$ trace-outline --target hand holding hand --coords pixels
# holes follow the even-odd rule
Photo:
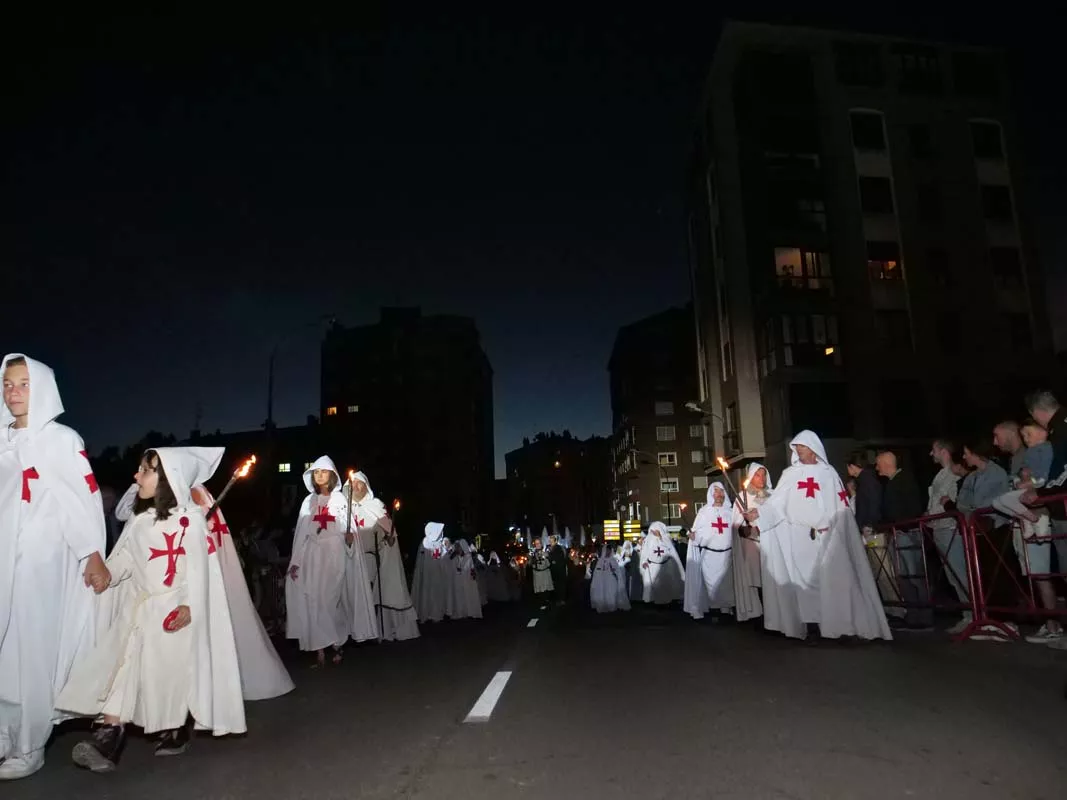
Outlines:
[[[85,586],[92,587],[95,593],[99,594],[104,591],[109,587],[111,580],[111,575],[102,558],[99,552],[95,552],[87,559],[83,578]]]

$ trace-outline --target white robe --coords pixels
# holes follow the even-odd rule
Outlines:
[[[642,602],[664,605],[684,599],[684,581],[685,569],[664,524],[656,522],[652,524],[641,548],[641,571],[643,583]]]
[[[550,593],[554,591],[554,585],[551,573],[550,563],[546,551],[538,549],[531,554],[530,562],[533,578],[533,591],[535,595],[538,594]]]
[[[222,573],[218,560],[209,557],[209,534],[203,512],[190,498],[191,485],[209,478],[222,455],[222,448],[158,448],[162,466],[179,504],[161,521],[153,509],[130,518],[106,563],[112,575],[111,587],[100,596],[97,610],[98,642],[91,654],[74,666],[68,682],[56,700],[59,709],[84,716],[112,715],[152,733],[181,727],[191,715],[198,730],[210,730],[216,736],[246,732],[239,666]],[[166,631],[163,624],[179,605],[189,606],[191,623],[179,631]]]
[[[51,369],[27,358],[31,386],[29,427],[17,431],[9,427],[14,420],[4,404],[0,403],[0,757],[26,757],[45,746],[54,724],[65,716],[55,710],[55,697],[68,679],[73,664],[92,650],[94,642],[94,594],[82,581],[86,558],[94,552],[104,553],[106,534],[101,500],[79,435],[53,420],[64,411]]]
[[[702,551],[696,542],[695,535],[688,542],[685,566],[685,590],[683,610],[695,619],[701,619],[710,609],[710,604],[705,583],[704,583],[701,564]]]
[[[344,597],[347,552],[342,528],[347,508],[339,490],[326,495],[309,494],[302,502],[295,531],[290,567],[299,567],[296,579],[289,575],[286,580],[287,638],[298,640],[301,651],[316,651],[333,645],[340,646],[347,640],[349,633],[349,616],[346,612]]]
[[[892,638],[853,514],[847,502],[847,494],[837,472],[825,461],[825,452],[817,436],[806,430],[793,439],[793,465],[784,471],[770,500],[758,508],[762,565],[765,627],[795,638],[806,638],[806,623],[818,623],[822,637],[833,638],[850,635],[867,639]],[[801,464],[795,452],[796,443],[810,447],[819,456],[816,465]]]
[[[479,595],[473,557],[468,544],[465,540],[459,540],[455,556],[450,561],[452,585],[452,603],[449,616],[453,619],[473,618],[482,619],[482,606]]]
[[[732,527],[734,532],[733,573],[736,606],[735,613],[739,621],[744,621],[762,616],[763,608],[760,598],[760,590],[762,586],[762,567],[760,545],[759,522],[749,528],[753,535],[746,537],[741,536],[740,530],[746,523],[743,516],[743,509],[740,502],[735,500],[732,519]],[[768,473],[766,492],[761,493],[751,489],[745,489],[745,498],[748,509],[758,509],[770,498],[771,482]],[[764,467],[760,463],[750,465],[748,476],[749,481],[756,470]]]
[[[428,523],[426,531],[426,535],[418,551],[412,585],[412,597],[417,613],[419,622],[441,621],[445,615],[447,600],[451,593],[451,583],[448,568],[449,561],[441,533],[443,527],[438,523]]]
[[[591,606],[597,613],[609,613],[621,610],[631,610],[627,594],[624,590],[625,582],[624,577],[625,569],[613,555],[609,553],[603,548],[594,568],[590,586],[590,600]]]
[[[382,638],[386,640],[407,640],[419,637],[416,611],[409,593],[396,532],[384,506],[373,494],[364,476],[361,480],[367,485],[367,496],[353,504],[353,527],[357,529],[364,556],[364,565],[373,601],[379,608],[379,619],[382,625]]]

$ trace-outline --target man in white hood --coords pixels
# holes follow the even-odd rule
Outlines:
[[[733,574],[731,567],[733,542],[732,511],[727,501],[726,489],[721,482],[713,482],[707,490],[708,503],[699,511],[693,526],[693,537],[690,548],[701,563],[696,578],[702,585],[708,608],[723,611],[732,611],[734,604]],[[699,595],[699,587],[691,586],[688,573],[685,590],[690,606]],[[697,619],[704,614],[689,612]]]
[[[44,748],[55,722],[64,717],[55,711],[55,698],[73,667],[94,645],[93,591],[102,592],[111,578],[103,560],[106,536],[101,498],[80,436],[56,420],[64,411],[52,369],[22,354],[8,354],[1,365],[4,403],[0,414],[0,682],[0,781],[30,776],[44,765]]]
[[[817,625],[822,637],[858,636],[865,639],[892,638],[845,489],[837,472],[829,465],[821,440],[812,431],[802,431],[790,442],[791,464],[781,475],[776,491],[766,503],[743,513],[747,523],[759,526],[763,559],[763,598],[765,627],[795,638],[806,639],[808,625]]]

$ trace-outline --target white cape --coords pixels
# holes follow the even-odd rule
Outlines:
[[[482,609],[472,553],[469,545],[466,540],[459,540],[455,555],[450,562],[450,574],[452,582],[452,602],[449,615],[452,619],[475,618],[482,619]]]
[[[764,625],[794,638],[806,638],[806,623],[818,623],[822,637],[835,638],[849,635],[867,639],[892,639],[854,515],[848,504],[846,491],[836,471],[827,462],[823,445],[815,434],[805,430],[791,441],[792,465],[784,471],[770,500],[759,508],[760,547],[763,569]],[[819,458],[815,465],[801,464],[795,452],[797,443],[811,448]]]
[[[106,534],[100,495],[78,433],[53,420],[64,412],[52,370],[42,363],[26,357],[31,385],[29,427],[16,431],[9,427],[15,421],[4,403],[0,403],[0,756],[26,756],[45,746],[54,723],[65,716],[55,710],[55,698],[67,680],[73,665],[91,651],[95,642],[93,592],[83,583],[84,559],[96,551],[104,555]],[[19,354],[9,354],[0,367],[1,375],[9,360]]]
[[[703,591],[702,596],[699,587],[690,585],[688,572],[686,586],[686,597],[693,610],[687,609],[695,618],[700,618],[706,609],[730,610],[734,605],[734,593],[731,567],[733,540],[731,525],[731,510],[728,505],[714,506],[714,492],[716,488],[721,490],[725,499],[726,491],[722,483],[715,482],[707,489],[707,505],[700,509],[694,522],[693,531],[694,536],[689,549],[698,563],[697,580]],[[706,603],[706,608],[700,608],[698,600]],[[687,558],[687,567],[691,562]]]
[[[655,522],[650,525],[648,533],[641,547],[641,571],[643,583],[642,601],[648,603],[667,604],[683,599],[685,569],[679,557],[665,525],[661,522]]]
[[[749,466],[744,490],[745,505],[744,509],[739,499],[735,500],[732,519],[732,527],[734,532],[733,575],[736,607],[735,612],[739,622],[763,616],[763,608],[760,598],[762,583],[762,569],[760,547],[759,523],[749,527],[750,537],[741,536],[741,528],[746,525],[742,511],[749,509],[759,509],[769,498],[773,488],[769,473],[763,465],[753,461]],[[752,478],[760,469],[764,470],[766,483],[764,492],[760,492],[750,487]]]
[[[425,525],[425,536],[418,550],[412,584],[412,597],[420,622],[441,621],[444,617],[451,590],[448,555],[443,537],[443,523],[431,522]]]
[[[609,613],[621,610],[630,610],[629,600],[626,593],[622,590],[625,585],[624,575],[625,571],[623,567],[616,559],[604,546],[594,568],[590,586],[590,600],[591,606],[597,613]]]

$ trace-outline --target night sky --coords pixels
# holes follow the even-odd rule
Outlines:
[[[187,436],[200,406],[202,430],[254,429],[265,419],[267,354],[280,341],[275,408],[278,424],[298,424],[318,409],[318,318],[330,314],[346,325],[375,322],[381,305],[419,305],[426,312],[474,316],[494,368],[497,460],[539,429],[568,429],[579,435],[609,432],[610,416],[606,364],[617,327],[689,298],[682,188],[695,110],[724,5],[660,5],[633,16],[551,15],[540,5],[492,16],[416,10],[284,17],[121,16],[56,15],[5,21],[7,103],[4,138],[0,351],[22,350],[56,367],[68,415],[93,450],[134,441],[149,428]],[[1062,103],[1050,103],[1063,75],[1051,33],[1035,33],[1008,19],[941,20],[867,19],[862,28],[1006,45],[1016,56],[1017,105],[1027,130],[1028,185],[1036,202],[1043,263],[1062,265],[1067,254],[1056,230],[1067,172],[1059,138],[1065,123]],[[810,12],[802,19],[745,4],[745,18],[847,27],[856,23]]]

